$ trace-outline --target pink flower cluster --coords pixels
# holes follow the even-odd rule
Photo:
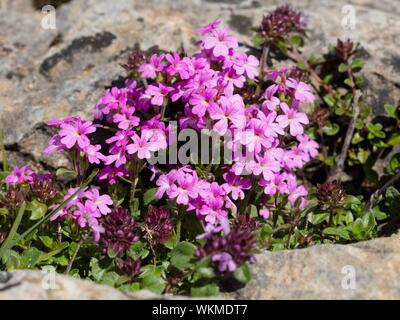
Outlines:
[[[100,237],[100,233],[104,232],[104,229],[101,225],[98,220],[102,216],[104,216],[111,212],[110,206],[114,203],[109,195],[101,195],[98,189],[94,188],[89,189],[85,188],[79,192],[75,198],[66,205],[63,209],[53,216],[50,220],[53,221],[59,218],[70,218],[76,221],[81,228],[87,227],[91,229],[95,241],[98,241]],[[64,198],[65,201],[74,194],[79,188],[70,188]]]
[[[5,176],[4,182],[10,185],[15,186],[23,184],[30,184],[34,181],[35,173],[31,170],[29,165],[26,165],[19,168],[17,167],[16,166],[13,170],[6,178]]]
[[[49,125],[60,127],[59,133],[55,135],[50,139],[48,147],[43,151],[47,156],[53,152],[59,153],[65,150],[77,150],[79,154],[81,151],[90,163],[99,164],[104,158],[103,154],[100,153],[101,146],[99,144],[95,145],[91,145],[88,135],[96,131],[96,126],[90,121],[83,120],[78,117],[69,117],[64,119],[50,120]]]
[[[244,199],[245,191],[258,185],[264,189],[265,196],[274,197],[277,193],[286,194],[293,206],[299,198],[300,208],[305,207],[307,191],[303,186],[297,184],[294,170],[301,167],[318,153],[318,144],[305,134],[304,127],[308,122],[307,115],[298,109],[303,102],[313,102],[314,98],[308,85],[286,76],[294,69],[274,70],[267,71],[268,78],[271,83],[256,104],[246,105],[241,95],[236,92],[246,85],[247,80],[257,80],[259,62],[255,57],[238,51],[238,40],[230,35],[226,29],[218,29],[219,19],[204,27],[197,30],[202,34],[201,52],[191,57],[180,57],[177,53],[166,55],[153,55],[148,63],[139,68],[143,77],[162,79],[175,79],[173,83],[167,81],[152,86],[151,90],[146,90],[150,105],[154,108],[169,98],[172,103],[180,100],[184,105],[184,115],[178,119],[181,128],[210,129],[223,137],[228,131],[234,133],[232,147],[233,165],[225,169],[223,184],[210,183],[198,177],[196,172],[186,167],[161,175],[156,182],[159,187],[157,194],[159,198],[165,194],[171,199],[176,199],[177,204],[184,205],[190,210],[195,210],[197,215],[212,224],[223,221],[228,215],[227,209],[237,210],[232,200]],[[270,216],[270,208],[265,206],[260,209],[260,215],[264,217]],[[156,86],[163,99],[153,100]],[[243,159],[243,154],[253,154],[252,160]]]
[[[160,113],[149,120],[143,120],[151,104],[155,106],[159,106],[163,104],[164,87],[147,86],[147,89],[137,87],[135,81],[127,80],[125,88],[119,89],[115,87],[106,91],[102,98],[97,102],[95,115],[97,119],[104,120],[111,125],[117,126],[118,130],[112,137],[106,140],[106,143],[110,145],[109,150],[109,154],[105,157],[104,162],[105,166],[99,174],[99,180],[108,179],[109,183],[114,184],[118,176],[122,177],[127,175],[126,165],[129,160],[135,159],[149,159],[152,153],[167,148],[167,138],[169,129],[160,119]]]

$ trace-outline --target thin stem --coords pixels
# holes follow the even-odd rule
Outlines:
[[[359,104],[359,100],[361,96],[361,92],[358,90],[356,90],[353,103],[353,116],[350,122],[346,133],[341,152],[337,159],[336,163],[331,169],[330,176],[335,178],[340,176],[344,170],[345,162],[347,158],[348,149],[349,149],[354,132],[357,119],[358,119],[360,112]]]
[[[398,180],[400,180],[400,171],[396,174],[390,179],[380,188],[373,193],[370,198],[365,207],[364,211],[365,213],[369,211],[373,208],[376,203],[378,199],[386,190],[388,188],[392,185]]]
[[[83,243],[86,239],[86,237],[82,237],[82,238],[78,243],[76,248],[72,256],[66,269],[65,274],[69,274],[69,273],[71,270],[73,264],[80,249]]]

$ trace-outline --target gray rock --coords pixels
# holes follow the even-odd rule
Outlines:
[[[226,294],[227,297],[238,299],[400,299],[400,234],[389,238],[383,238],[347,245],[319,245],[305,249],[277,252],[267,252],[257,256],[257,263],[252,267],[253,279],[247,286],[233,293]]]
[[[219,17],[236,33],[243,44],[250,44],[249,28],[259,23],[263,15],[282,2],[278,1],[174,0],[126,0],[122,1],[92,0],[51,1],[51,3],[60,3],[56,10],[56,30],[46,30],[41,27],[42,14],[38,9],[44,1],[4,0],[0,9],[0,58],[2,62],[0,66],[0,127],[5,129],[7,148],[17,153],[10,164],[31,160],[44,168],[55,167],[65,160],[58,158],[48,159],[43,156],[42,149],[50,135],[44,124],[52,118],[76,115],[91,118],[94,104],[105,88],[125,74],[119,64],[124,62],[129,52],[134,48],[152,51],[156,48],[167,50],[177,50],[182,44],[190,53],[195,50],[196,37],[193,29]],[[396,102],[400,100],[400,51],[399,20],[400,8],[395,0],[352,0],[325,1],[317,0],[295,0],[287,2],[307,13],[310,29],[309,49],[305,53],[326,48],[328,44],[335,43],[337,37],[354,39],[362,44],[368,63],[365,69],[366,85],[364,98],[366,102],[379,112],[385,102]],[[349,30],[341,25],[346,19],[346,4],[355,8],[355,29]]]
[[[146,291],[140,291],[132,295],[128,295],[108,286],[96,284],[90,281],[82,280],[59,274],[28,270],[17,270],[9,273],[5,272],[0,272],[0,300],[73,300],[117,300],[140,299],[150,299],[157,296]]]

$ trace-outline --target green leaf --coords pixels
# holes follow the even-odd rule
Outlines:
[[[312,54],[309,59],[309,63],[314,66],[325,62],[325,58],[320,54]]]
[[[106,272],[102,277],[100,283],[103,284],[113,287],[116,285],[121,277],[119,274],[113,271],[109,272]]]
[[[337,235],[338,235],[342,238],[346,240],[351,240],[351,238],[349,234],[349,233],[345,227],[339,227],[336,229]]]
[[[394,132],[389,138],[387,142],[387,144],[391,146],[396,146],[394,145],[400,144],[400,133],[398,132]]]
[[[246,284],[247,283],[251,280],[252,277],[250,268],[249,268],[248,264],[244,263],[238,268],[234,271],[234,275],[235,279],[242,283]]]
[[[330,136],[334,136],[335,135],[339,132],[340,128],[338,124],[334,123],[330,123],[326,125],[322,128],[322,129],[324,133]]]
[[[47,236],[39,236],[39,238],[41,241],[47,248],[52,249],[53,241],[53,239],[51,237]]]
[[[352,69],[358,69],[363,67],[365,63],[365,61],[364,60],[360,58],[357,58],[353,60],[351,64]]]
[[[359,163],[364,164],[367,160],[369,155],[369,151],[362,148],[359,148],[357,154],[357,159],[361,162]]]
[[[143,196],[144,204],[147,205],[148,205],[156,201],[155,195],[158,189],[159,188],[151,188],[146,191]]]
[[[386,134],[382,131],[383,127],[381,123],[375,123],[377,124],[369,123],[367,125],[369,132],[368,138],[371,139],[375,138],[373,137],[381,138],[385,138]]]
[[[371,211],[371,212],[375,219],[379,221],[384,220],[387,218],[387,214],[384,212],[380,210],[379,206],[375,206]]]
[[[34,267],[39,261],[42,254],[42,251],[34,247],[32,247],[23,252],[23,254],[21,256],[21,268],[24,268],[29,269]]]
[[[94,280],[100,283],[103,277],[106,272],[106,269],[102,269],[99,265],[98,259],[93,257],[92,257],[89,264],[91,269],[90,273]]]
[[[209,284],[199,287],[192,287],[191,290],[191,296],[196,297],[215,296],[219,294],[219,287],[215,284]]]
[[[252,42],[255,47],[258,47],[264,44],[265,40],[265,38],[259,34],[257,33],[253,36],[252,41]]]
[[[56,176],[60,176],[66,174],[71,174],[75,176],[77,175],[76,171],[66,168],[59,168],[56,172]]]
[[[27,203],[23,202],[20,208],[16,217],[9,233],[7,237],[4,241],[0,247],[0,262],[3,258],[4,254],[13,247],[14,243],[18,242],[13,239],[17,234],[18,228],[20,224],[26,208],[26,204]]]
[[[396,153],[390,160],[389,165],[390,171],[393,176],[400,167],[400,153]]]
[[[29,202],[27,206],[27,210],[31,211],[30,220],[37,220],[42,218],[46,213],[48,208],[47,209],[47,205],[42,203],[35,199],[33,201]]]
[[[326,213],[317,214],[313,214],[310,222],[314,225],[320,224],[321,222],[325,221],[329,218],[330,214],[329,212],[324,212]]]
[[[400,216],[400,193],[395,187],[391,186],[386,190],[385,195],[386,201],[388,206],[389,212],[394,215]]]
[[[177,244],[175,248],[171,251],[171,264],[176,267],[176,268],[181,269],[187,268],[191,266],[191,262],[190,261],[193,257],[195,253],[196,249],[196,246],[189,242],[184,241]]]
[[[215,277],[215,273],[213,268],[209,267],[201,267],[202,268],[198,268],[196,271],[201,277],[209,279]]]
[[[333,108],[335,106],[336,102],[335,98],[333,96],[329,95],[325,95],[323,98],[324,102],[330,107]]]
[[[323,234],[332,235],[339,235],[337,229],[333,227],[328,227],[323,230]]]
[[[384,105],[385,110],[389,117],[396,119],[397,119],[396,110],[397,112],[397,107],[391,104],[388,103]]]
[[[143,277],[141,281],[141,288],[144,289],[148,290],[156,294],[162,294],[165,288],[165,282],[161,277],[153,275],[148,275],[144,277]]]
[[[338,71],[341,73],[343,73],[347,71],[347,65],[344,63],[340,63],[339,68],[338,66]]]
[[[353,136],[351,143],[353,144],[357,144],[363,141],[364,139],[360,134],[359,132],[356,132]]]
[[[353,79],[347,78],[344,80],[344,84],[348,85],[349,87],[353,87],[354,85],[353,81],[351,80]]]
[[[298,47],[302,45],[303,44],[303,40],[301,36],[297,35],[292,35],[289,40],[289,41],[293,48],[294,47]]]
[[[135,260],[139,259],[143,259],[147,257],[150,251],[146,248],[145,244],[139,241],[137,241],[132,244],[129,249],[128,249],[126,254],[131,258]]]

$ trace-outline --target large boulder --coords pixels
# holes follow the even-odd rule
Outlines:
[[[276,252],[266,252],[257,256],[257,263],[252,267],[253,280],[245,287],[232,293],[227,294],[228,297],[238,299],[372,299],[400,299],[400,234],[386,238],[381,238],[349,245],[318,245],[305,249]]]
[[[91,118],[94,105],[105,87],[118,82],[125,73],[119,64],[123,63],[131,50],[139,47],[150,52],[156,49],[175,50],[182,46],[189,52],[194,52],[197,39],[193,32],[195,28],[219,17],[238,35],[242,44],[250,44],[250,28],[257,25],[264,14],[276,7],[281,1],[173,0],[126,0],[122,1],[60,0],[45,1],[5,0],[0,3],[0,60],[0,127],[5,130],[7,147],[12,165],[30,161],[46,169],[66,164],[62,157],[43,157],[42,152],[50,135],[45,123],[51,118],[75,115]],[[326,0],[295,0],[287,2],[304,11],[308,17],[310,31],[309,48],[306,53],[327,48],[328,44],[335,43],[337,37],[345,38],[349,37],[361,43],[368,63],[365,69],[366,85],[364,98],[378,112],[386,102],[397,102],[400,98],[400,23],[398,19],[400,8],[395,0],[332,1]],[[56,8],[56,29],[43,29],[41,25],[43,15],[40,9],[44,3],[59,4]]]

